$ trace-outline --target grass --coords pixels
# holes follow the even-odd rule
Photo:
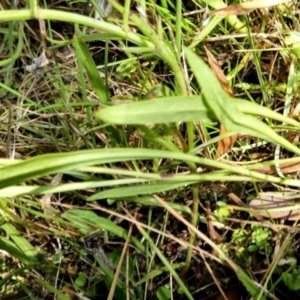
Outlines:
[[[0,164],[0,255],[1,266],[0,289],[3,299],[118,299],[285,299],[299,297],[299,242],[297,193],[300,183],[297,174],[300,152],[297,141],[299,127],[297,106],[299,95],[299,25],[296,4],[277,6],[268,10],[257,10],[242,16],[213,16],[206,12],[227,6],[222,1],[140,1],[139,6],[128,0],[122,4],[112,1],[112,12],[105,17],[96,1],[52,2],[38,3],[33,1],[11,8],[4,3],[0,12],[1,53]],[[220,141],[229,142],[229,151],[220,154]],[[207,58],[205,47],[218,60],[217,67]],[[93,19],[96,10],[104,20]],[[219,83],[223,73],[226,83]]]

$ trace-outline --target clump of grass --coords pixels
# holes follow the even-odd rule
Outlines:
[[[279,223],[274,211],[290,211],[298,206],[270,209],[261,195],[262,210],[251,210],[247,202],[262,192],[283,191],[297,189],[300,183],[296,176],[285,175],[298,161],[299,149],[289,135],[300,128],[294,107],[298,94],[299,74],[290,66],[297,65],[297,21],[293,7],[279,6],[269,11],[266,18],[258,11],[239,17],[208,16],[206,4],[149,1],[136,5],[127,1],[122,5],[112,1],[112,13],[97,21],[93,18],[95,11],[100,12],[103,7],[93,0],[91,6],[84,2],[58,6],[56,2],[37,6],[37,1],[29,1],[28,7],[0,11],[0,20],[5,21],[2,29],[1,96],[4,100],[1,108],[0,181],[1,236],[0,243],[2,262],[0,288],[5,300],[8,296],[50,299],[96,298],[119,299],[177,298],[198,299],[206,296],[230,298],[235,291],[239,298],[286,299],[298,295],[297,228],[285,213]],[[236,98],[227,95],[205,60],[204,45],[217,57]],[[222,158],[216,149],[216,142],[239,132],[238,140]],[[291,160],[272,159],[275,147]],[[223,136],[219,131],[220,122],[229,132]],[[292,118],[288,118],[287,103],[291,106]],[[225,4],[221,3],[208,9],[217,9]]]

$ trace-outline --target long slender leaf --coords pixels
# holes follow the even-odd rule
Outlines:
[[[230,131],[238,133],[241,132],[248,134],[252,136],[258,137],[276,144],[279,144],[283,147],[295,153],[300,155],[300,149],[289,142],[277,134],[264,123],[253,117],[245,114],[240,111],[230,96],[228,96],[221,86],[218,80],[208,66],[204,62],[203,60],[190,50],[186,48],[185,52],[187,60],[198,82],[202,89],[202,92],[204,96],[203,100],[206,105],[214,114],[219,121]]]
[[[16,246],[24,253],[30,262],[30,263],[34,263],[38,262],[38,253],[36,249],[32,246],[28,240],[24,237],[22,235],[12,224],[6,223],[1,226],[1,227],[13,241]]]
[[[40,278],[37,278],[36,281],[43,287],[55,294],[57,296],[54,298],[58,298],[62,300],[70,300],[72,299],[64,294],[64,293],[57,289],[52,285],[48,282]]]
[[[74,210],[69,210],[62,214],[62,218],[63,217],[78,224],[83,223],[90,225],[96,228],[99,228],[103,230],[107,231],[124,239],[128,238],[127,237],[128,232],[126,230],[107,219],[99,216],[93,212],[92,211],[82,210],[72,209]],[[132,237],[130,237],[130,242],[134,244],[139,250],[143,252],[145,251],[144,247],[136,238]]]
[[[76,51],[77,57],[83,64],[86,70],[89,80],[93,87],[93,89],[97,95],[99,97],[100,101],[104,103],[109,101],[106,90],[107,89],[104,84],[97,69],[96,65],[84,41],[81,37],[75,36],[74,36],[73,40],[75,49]]]
[[[113,186],[125,184],[144,183],[150,180],[144,179],[128,178],[130,179],[119,179],[103,181],[90,181],[73,183],[69,183],[61,185],[53,186],[32,186],[28,185],[26,186],[11,186],[0,190],[2,197],[14,197],[25,194],[38,195],[50,193],[57,193],[69,191],[82,190],[86,190],[91,188],[95,188]]]
[[[42,155],[33,158],[0,168],[1,177],[0,178],[0,188],[11,186],[27,180],[37,178],[44,175],[67,171],[89,166],[110,163],[120,161],[127,161],[141,159],[157,159],[165,158],[187,162],[192,162],[216,168],[225,170],[232,174],[239,174],[263,181],[267,179],[275,183],[283,183],[295,186],[299,186],[299,181],[287,179],[279,179],[275,177],[263,174],[243,168],[231,166],[217,161],[178,152],[174,152],[162,150],[140,149],[119,148],[115,149],[101,149],[85,150],[73,152]],[[199,180],[211,180],[211,176],[201,175],[197,175],[188,179],[184,175],[178,176],[179,175],[165,176],[162,174],[148,174],[147,178],[165,181],[173,179],[177,181],[180,180],[188,181]]]
[[[147,280],[151,280],[156,277],[168,271],[168,268],[166,267],[160,267],[162,268],[157,268],[152,271],[148,273],[141,279],[137,282],[136,281],[136,286],[137,286],[143,283],[149,281]],[[183,262],[179,263],[173,264],[172,265],[173,270],[175,270],[183,267],[185,263]]]
[[[32,258],[27,256],[23,251],[22,251],[12,242],[3,237],[0,236],[0,249],[6,251],[11,255],[17,259],[21,262],[27,265],[35,263],[37,261],[32,260]]]
[[[127,124],[157,124],[177,122],[184,122],[202,120],[217,119],[208,106],[204,103],[205,99],[202,95],[198,96],[183,96],[158,98],[158,99],[125,104],[108,107],[100,110],[94,115],[100,120],[109,123],[122,125]],[[289,124],[298,128],[300,127],[300,123],[290,118],[285,117],[281,114],[275,112],[265,107],[259,105],[255,103],[240,99],[230,99],[241,113],[265,117]]]
[[[166,268],[170,273],[173,277],[174,279],[181,288],[187,299],[194,299],[189,290],[185,284],[181,279],[169,261],[160,250],[153,241],[149,235],[142,227],[138,227],[138,228],[140,232],[148,242],[151,247],[156,254],[159,258]]]
[[[237,267],[237,273],[236,273],[239,279],[247,290],[253,297],[253,299],[266,300],[266,299],[262,294],[261,297],[257,298],[257,296],[260,294],[261,290],[245,272],[239,267]]]
[[[171,190],[179,187],[188,185],[194,183],[192,182],[187,182],[169,183],[165,182],[163,183],[157,183],[134,186],[133,186],[114,188],[97,193],[89,197],[88,200],[92,201],[93,200],[97,200],[109,198],[121,198],[138,195],[142,195],[156,193]]]
[[[202,119],[209,119],[214,118],[214,115],[209,112],[203,102],[196,97],[190,97],[187,96],[183,97],[172,97],[160,98],[153,100],[131,103],[123,105],[115,106],[99,110],[94,116],[100,120],[115,124],[143,124],[152,123],[156,124],[165,123],[169,123],[181,121],[192,121]]]

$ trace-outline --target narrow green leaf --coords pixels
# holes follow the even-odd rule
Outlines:
[[[35,263],[37,261],[34,261],[29,257],[22,251],[12,242],[3,237],[0,236],[0,249],[8,252],[11,256],[16,258],[17,259],[21,262],[27,265]]]
[[[0,190],[2,197],[14,197],[25,194],[38,195],[50,193],[59,193],[68,191],[83,190],[94,188],[113,186],[127,184],[142,183],[150,180],[144,179],[129,178],[127,179],[121,179],[97,181],[91,181],[71,183],[63,184],[55,186],[32,186],[28,185],[24,186],[11,186]]]
[[[90,82],[92,85],[94,91],[97,95],[102,103],[109,102],[108,93],[107,94],[107,89],[100,76],[99,72],[93,59],[84,41],[81,37],[75,35],[73,39],[74,48],[75,48],[78,60],[82,60],[81,61],[85,68]]]
[[[70,298],[64,294],[64,293],[59,290],[58,290],[52,285],[48,282],[40,278],[37,278],[36,280],[38,284],[39,284],[47,290],[50,291],[55,294],[56,297],[54,298],[58,298],[62,300],[71,300],[71,298]]]
[[[38,253],[35,248],[31,244],[10,222],[5,221],[0,227],[0,228],[6,232],[6,233],[22,253],[27,257],[29,262],[33,264],[39,261]],[[9,209],[6,201],[2,198],[0,198],[0,209],[3,215],[9,219],[13,219],[14,217],[15,216],[11,216],[11,213]],[[23,260],[23,255],[19,257]],[[13,245],[7,244],[7,246],[11,246]],[[15,254],[17,253],[16,251]]]
[[[294,126],[297,128],[300,128],[300,123],[297,121],[291,118],[283,116],[283,115],[272,110],[267,107],[262,106],[256,103],[251,102],[246,100],[234,98],[231,98],[231,99],[237,107],[239,111],[243,113],[256,116],[260,116],[271,119]]]
[[[144,124],[151,123],[155,124],[168,123],[183,121],[190,121],[202,119],[209,119],[215,116],[209,113],[206,107],[200,99],[196,97],[184,96],[186,97],[169,97],[131,103],[105,108],[98,111],[95,115],[96,118],[102,121],[115,124]]]
[[[107,219],[99,216],[93,212],[92,211],[82,210],[72,209],[74,210],[69,210],[62,214],[62,217],[67,219],[78,224],[79,223],[85,223],[96,228],[100,228],[101,229],[109,232],[126,240],[128,233],[126,230]],[[135,238],[130,236],[130,240],[140,251],[144,252],[145,251],[144,246]]]
[[[149,235],[143,228],[140,227],[138,228],[140,232],[148,242],[151,247],[163,264],[170,273],[180,288],[181,288],[187,299],[193,300],[194,299],[189,290],[185,284],[181,279],[169,261],[164,255],[161,251],[156,245],[155,243]]]
[[[205,100],[202,94],[198,96],[182,96],[165,97],[152,100],[143,101],[107,107],[98,111],[95,115],[96,118],[107,123],[124,125],[125,124],[143,125],[146,124],[158,124],[178,122],[182,121],[183,122],[203,120],[212,120],[216,119],[214,114],[204,102]],[[290,118],[284,117],[283,115],[273,111],[268,108],[259,105],[242,99],[235,99],[231,98],[230,100],[233,104],[240,112],[251,115],[258,115],[264,117],[273,119],[300,128],[300,123]]]
[[[277,134],[264,123],[253,117],[245,114],[240,111],[231,97],[224,91],[215,75],[213,73],[203,60],[190,50],[185,47],[185,52],[187,60],[198,82],[202,89],[204,103],[214,114],[219,121],[224,125],[227,130],[238,133],[242,132],[249,135],[258,137],[273,143],[278,144],[287,149],[295,153],[300,155],[300,149],[289,142]]]
[[[0,167],[0,189],[10,186],[45,175],[73,170],[84,167],[122,161],[163,158],[176,160],[186,162],[193,162],[198,164],[210,166],[214,168],[221,169],[228,172],[251,177],[262,181],[267,180],[277,183],[279,182],[295,186],[300,185],[297,181],[286,179],[279,179],[275,177],[246,169],[247,168],[236,167],[213,160],[199,157],[184,153],[161,150],[145,149],[122,148],[108,149],[99,149],[85,150],[73,152],[42,155],[13,164]],[[186,175],[176,175],[167,177],[163,175],[152,173],[141,173],[141,178],[145,178],[153,180],[172,181],[177,181],[211,180],[212,177],[205,175],[189,175],[188,180]],[[135,173],[135,177],[139,178],[139,173]],[[212,178],[219,178],[214,176],[218,174],[218,171]]]
[[[98,255],[94,255],[95,258],[104,274],[105,274],[104,281],[105,285],[108,291],[111,287],[113,282],[114,276],[113,272],[96,256]],[[125,290],[126,288],[124,282],[123,282],[120,280],[118,280],[114,295],[114,299],[119,300],[126,300],[126,295]],[[136,300],[135,296],[132,293],[130,299]]]
[[[30,243],[27,239],[23,237],[20,233],[13,225],[9,223],[4,223],[1,227],[13,241],[16,246],[21,250],[31,263],[35,263],[38,262],[38,254],[36,250]]]
[[[126,198],[126,202],[132,202],[136,203],[140,205],[147,206],[157,206],[161,207],[161,206],[157,201],[157,200],[150,196],[143,196],[139,197],[130,197]],[[190,215],[191,215],[191,208],[184,204],[180,204],[172,202],[168,202],[168,205],[178,212],[183,213]]]
[[[148,273],[135,284],[137,286],[141,284],[150,280],[152,280],[156,277],[164,273],[165,272],[169,272],[169,271],[168,267],[162,266],[164,267],[156,268],[152,271]],[[186,264],[183,262],[180,263],[172,264],[173,271],[174,270],[184,267],[183,266]]]
[[[252,295],[253,299],[257,299],[257,297],[260,293],[261,290],[260,289],[246,273],[239,267],[237,267],[237,271],[236,275],[237,275],[239,279],[250,294]],[[261,300],[266,300],[266,299],[263,295],[258,299]]]
[[[156,154],[151,151],[144,149],[94,149],[92,150],[87,150],[65,153],[61,153],[42,155],[10,165],[0,168],[1,175],[0,180],[0,188],[10,186],[31,179],[36,178],[43,175],[57,173],[86,166],[126,160],[145,159],[151,157],[151,152],[157,157],[161,157],[162,152],[158,151],[154,151]],[[162,151],[169,156],[173,156],[173,153],[166,151]]]
[[[130,186],[124,187],[114,188],[97,193],[89,197],[87,200],[91,201],[96,200],[116,198],[122,198],[132,196],[150,194],[166,191],[174,189],[194,183],[195,182],[181,182],[175,183],[161,182],[163,183],[141,184],[137,186]]]

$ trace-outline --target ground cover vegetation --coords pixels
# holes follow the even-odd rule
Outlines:
[[[242,5],[234,1],[209,0],[177,1],[166,0],[114,1],[10,1],[0,0],[0,47],[1,51],[0,70],[0,292],[1,299],[279,299],[297,299],[300,290],[299,237],[299,155],[299,68],[300,30],[298,1],[254,1]]]

